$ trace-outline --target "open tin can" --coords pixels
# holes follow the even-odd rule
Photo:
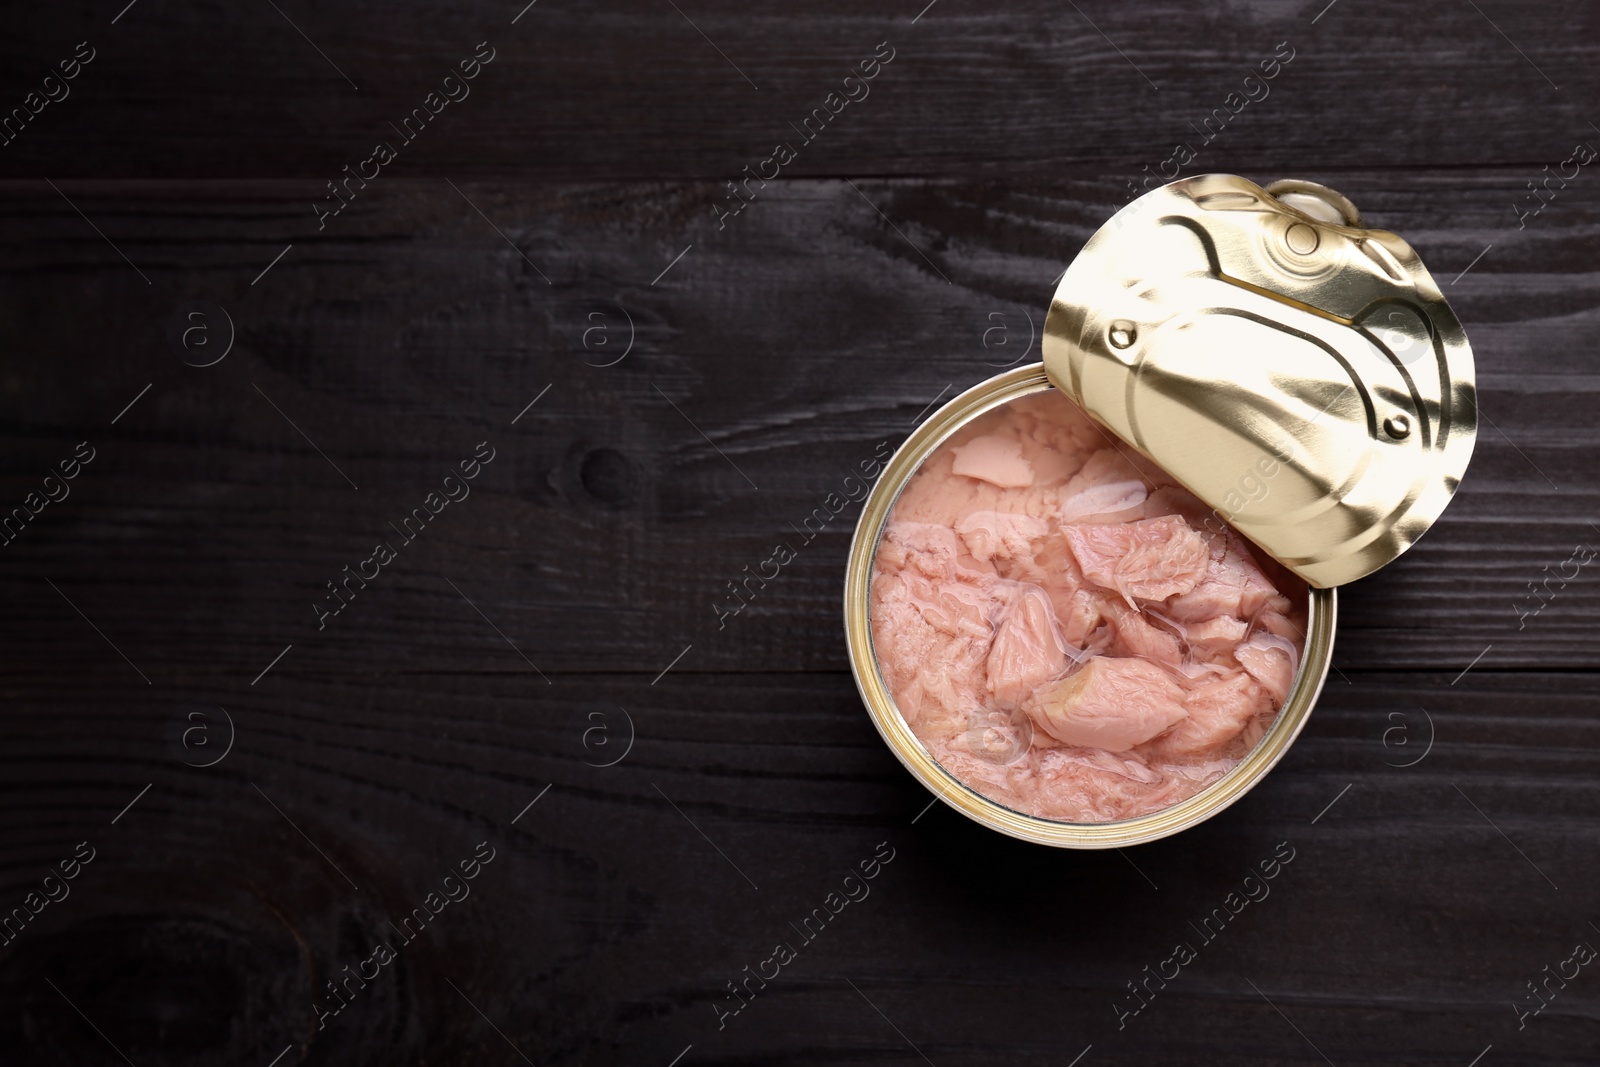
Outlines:
[[[1411,246],[1390,232],[1368,229],[1345,196],[1310,182],[1280,181],[1263,188],[1235,175],[1205,175],[1156,188],[1123,208],[1092,237],[1062,276],[1049,309],[1042,344],[1043,362],[1015,368],[969,389],[930,415],[897,451],[867,499],[851,546],[845,581],[845,627],[854,678],[877,728],[895,755],[935,796],[974,820],[1014,837],[1059,847],[1106,848],[1157,840],[1203,821],[1239,799],[1279,761],[1305,724],[1331,664],[1338,586],[1365,576],[1397,558],[1437,520],[1464,475],[1477,436],[1473,358],[1463,329]],[[1117,443],[1157,467],[1263,554],[1306,583],[1303,646],[1275,718],[1237,763],[1197,792],[1162,809],[1110,822],[1066,821],[1017,811],[962,782],[935,758],[898,709],[875,650],[871,608],[874,566],[897,500],[926,460],[972,422],[1026,396],[1058,389]],[[1256,496],[1242,492],[1240,474],[1272,464],[1272,492]]]

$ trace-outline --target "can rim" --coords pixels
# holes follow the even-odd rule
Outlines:
[[[1042,362],[1017,367],[968,388],[925,419],[896,451],[866,500],[852,539],[844,584],[844,621],[853,677],[878,733],[898,759],[935,797],[973,820],[1009,836],[1049,846],[1090,849],[1112,848],[1158,840],[1200,823],[1228,807],[1251,789],[1279,762],[1303,728],[1322,688],[1330,665],[1337,612],[1334,589],[1309,589],[1305,645],[1293,683],[1276,719],[1253,749],[1228,773],[1193,796],[1160,811],[1132,819],[1106,823],[1067,823],[1019,812],[986,797],[960,781],[933,758],[902,717],[879,671],[870,626],[870,586],[872,566],[891,509],[913,474],[939,445],[973,419],[1016,398],[1053,388]]]

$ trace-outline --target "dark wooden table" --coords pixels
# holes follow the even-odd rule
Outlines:
[[[1,506],[30,512],[0,539],[5,582],[0,907],[24,910],[0,940],[0,1060],[7,1064],[1050,1064],[1588,1064],[1600,1059],[1600,947],[1598,574],[1567,562],[1599,545],[1600,168],[1573,161],[1600,143],[1600,14],[1592,3],[1011,4],[675,3],[342,4],[111,2],[13,10],[0,45],[0,107],[13,108],[0,152]],[[1468,327],[1484,415],[1474,465],[1442,522],[1395,566],[1344,591],[1335,675],[1285,763],[1231,811],[1173,839],[1119,853],[1054,851],[1000,838],[930,800],[877,738],[847,672],[839,603],[852,506],[734,618],[716,616],[727,590],[885,441],[896,446],[933,402],[1036,353],[1051,281],[1149,168],[1158,173],[1181,141],[1198,150],[1183,171],[1324,180],[1416,245]],[[877,854],[877,878],[809,941],[794,927]],[[1274,854],[1294,858],[1221,928],[1201,927]],[[729,993],[788,940],[799,953],[746,1004]],[[775,180],[730,190],[783,142],[795,150]],[[1153,980],[1182,941],[1196,953],[1175,979]],[[836,91],[853,95],[827,123],[804,121]]]

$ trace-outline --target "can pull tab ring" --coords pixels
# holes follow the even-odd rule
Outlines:
[[[1320,222],[1345,225],[1354,228],[1364,228],[1360,212],[1347,197],[1328,187],[1306,180],[1282,179],[1271,183],[1263,188],[1283,204]]]

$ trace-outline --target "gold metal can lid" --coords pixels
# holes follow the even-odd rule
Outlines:
[[[1341,585],[1376,571],[1414,544],[1444,510],[1466,470],[1477,434],[1473,357],[1463,329],[1413,248],[1393,233],[1365,228],[1354,206],[1340,194],[1307,181],[1280,181],[1264,188],[1238,176],[1215,174],[1180,180],[1145,194],[1125,207],[1094,235],[1065,272],[1052,299],[1041,346],[1049,379],[1115,435],[1173,476],[1247,538],[1317,588]]]

